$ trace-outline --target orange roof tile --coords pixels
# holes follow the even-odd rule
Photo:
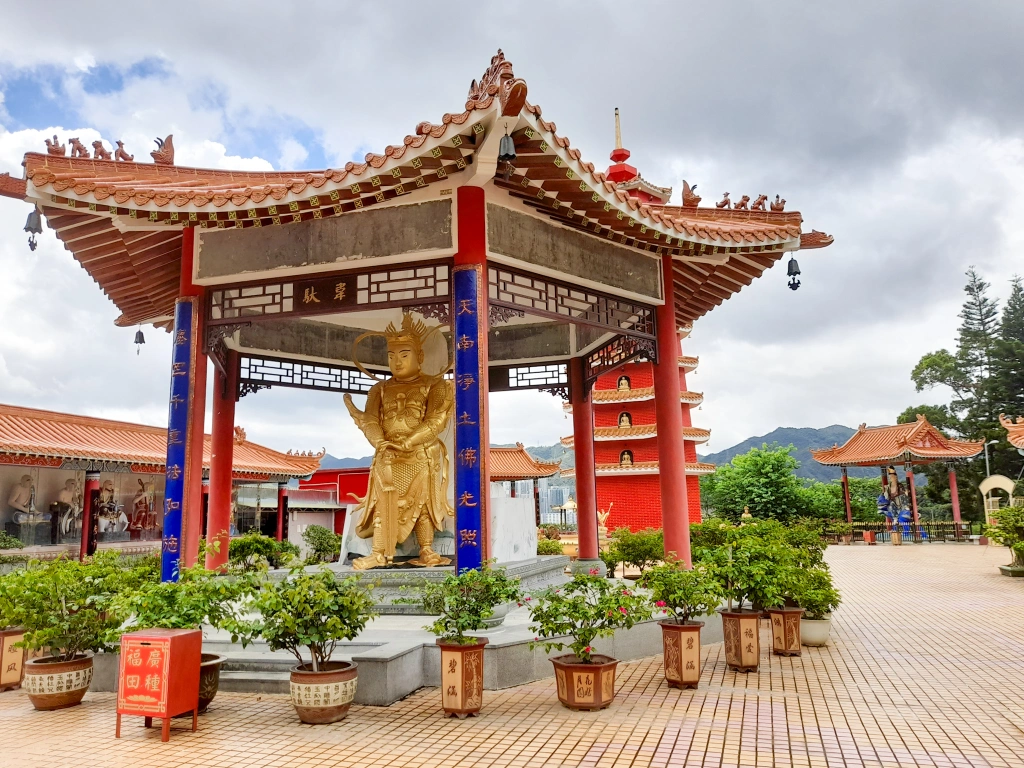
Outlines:
[[[558,472],[561,462],[549,463],[539,461],[529,454],[521,443],[517,443],[516,447],[497,448],[493,447],[489,449],[489,459],[488,470],[491,481],[512,481],[548,477]]]
[[[4,456],[39,457],[75,460],[116,461],[162,468],[166,463],[167,431],[163,428],[0,404],[0,464],[5,463]],[[317,469],[323,454],[308,453],[300,454],[281,453],[251,442],[237,440],[234,449],[234,475],[239,476],[273,476],[306,477]],[[210,468],[210,435],[205,435],[204,468]]]
[[[914,423],[868,428],[863,423],[856,433],[841,447],[837,445],[829,449],[811,450],[812,457],[820,463],[828,465],[873,466],[902,461],[908,456],[916,463],[968,458],[978,455],[983,449],[982,441],[965,441],[948,438],[930,424],[923,415],[919,415]]]
[[[592,399],[594,403],[609,404],[623,404],[654,399],[654,387],[643,387],[628,390],[608,389],[600,390],[596,389],[592,391]],[[681,402],[691,405],[700,405],[703,400],[703,394],[698,392],[683,391],[679,394]],[[572,412],[572,402],[563,402],[563,409],[567,414]]]
[[[611,464],[595,464],[596,474],[601,475],[655,474],[659,471],[659,461],[637,462],[631,465]],[[714,464],[702,462],[687,462],[685,466],[685,473],[691,475],[703,475],[712,474],[716,468]],[[575,477],[575,468],[568,468],[560,472],[560,477]]]
[[[1020,449],[1024,449],[1024,416],[1018,416],[1014,422],[1003,414],[1000,414],[999,418],[1002,425],[1007,431],[1008,435],[1008,439],[1011,444]]]
[[[594,429],[594,441],[603,441],[647,439],[657,437],[657,424],[649,424],[625,428],[615,427],[598,427]],[[705,429],[690,427],[683,427],[682,435],[685,440],[702,443],[710,439],[710,431]],[[574,435],[561,438],[561,445],[572,448],[574,441]]]

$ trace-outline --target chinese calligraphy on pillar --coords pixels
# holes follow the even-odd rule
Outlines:
[[[192,296],[178,299],[175,309],[169,404],[164,520],[161,559],[161,580],[174,581],[178,578],[181,543],[183,539],[183,509],[188,481],[190,461],[189,450],[192,441],[188,440],[189,414],[192,402],[195,361],[193,340],[197,334],[198,316],[196,301]]]
[[[453,271],[454,315],[453,337],[455,349],[455,477],[456,563],[458,571],[478,568],[482,565],[484,539],[483,522],[488,498],[480,460],[486,447],[484,397],[480,383],[486,376],[486,362],[481,353],[481,295],[482,269],[476,265],[458,265]]]

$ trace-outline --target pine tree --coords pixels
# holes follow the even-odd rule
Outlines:
[[[962,322],[959,330],[958,345],[958,355],[974,372],[974,379],[979,380],[989,377],[995,343],[1000,333],[997,302],[987,295],[990,285],[982,280],[972,265],[967,272],[968,282],[964,289],[968,296],[959,315]]]
[[[993,388],[996,410],[1011,416],[1024,415],[1024,286],[1020,277],[1014,277],[1011,282],[1011,292],[1003,311],[1000,322],[1000,337],[994,345],[992,367]]]

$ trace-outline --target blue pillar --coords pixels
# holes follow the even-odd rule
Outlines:
[[[189,439],[190,412],[194,397],[196,362],[196,345],[199,321],[199,300],[195,297],[180,297],[175,306],[172,351],[172,364],[168,419],[166,475],[161,563],[161,581],[176,581],[179,573],[179,561],[183,547],[183,507],[193,465],[191,450],[196,441]]]
[[[456,529],[455,548],[457,572],[479,568],[490,554],[487,400],[488,396],[487,345],[489,314],[487,304],[486,228],[484,191],[478,187],[461,187],[457,190],[458,222],[458,246],[453,273],[452,290],[453,343],[455,351],[455,443],[454,472]]]

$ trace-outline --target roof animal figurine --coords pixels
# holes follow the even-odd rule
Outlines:
[[[750,199],[749,195],[743,195],[739,201],[734,204],[733,209],[736,210],[748,210],[748,204]]]
[[[114,153],[114,157],[115,161],[121,161],[130,162],[134,160],[134,155],[129,155],[124,148],[123,141],[117,139],[116,144],[116,149]]]
[[[765,211],[766,207],[767,195],[762,194],[757,197],[752,205],[751,204],[750,210]]]
[[[237,446],[245,443],[247,438],[246,432],[243,427],[238,426],[234,426],[234,442]]]
[[[156,138],[157,149],[150,153],[155,163],[163,165],[174,165],[174,159],[173,135],[169,135],[163,140]]]
[[[44,139],[47,149],[48,154],[62,157],[66,155],[66,145],[60,144],[56,134],[54,134],[52,141],[49,139]]]
[[[683,191],[682,193],[683,207],[697,207],[701,201],[703,199],[695,193],[697,185],[691,187],[684,178],[683,183]]]
[[[784,211],[786,201],[785,199],[781,199],[779,195],[777,194],[774,202],[771,203],[771,210],[775,212],[780,212]]]
[[[75,137],[68,140],[71,150],[71,158],[90,158],[90,153],[77,137]]]
[[[101,140],[97,140],[92,143],[95,158],[108,161],[112,159],[112,153],[105,149]]]
[[[723,198],[720,202],[716,203],[716,208],[723,209],[728,209],[732,207],[729,195],[731,193],[727,192],[723,194]]]

